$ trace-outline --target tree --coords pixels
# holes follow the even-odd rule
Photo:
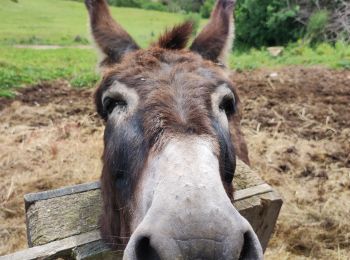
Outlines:
[[[299,10],[298,5],[291,5],[288,0],[239,0],[237,3],[235,15],[236,19],[236,45],[240,47],[255,47],[281,45],[285,44],[291,41],[297,40],[303,27],[301,24],[296,22],[295,18]]]

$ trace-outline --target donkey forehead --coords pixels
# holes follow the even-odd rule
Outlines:
[[[104,76],[107,85],[111,85],[114,81],[118,81],[131,88],[140,88],[149,91],[156,89],[160,86],[170,86],[174,88],[178,87],[182,88],[186,91],[185,85],[188,90],[199,87],[202,88],[216,86],[225,83],[230,86],[230,81],[227,75],[227,71],[218,64],[202,59],[199,55],[184,50],[178,51],[173,51],[154,48],[155,49],[142,50],[126,55],[121,62],[107,69]]]

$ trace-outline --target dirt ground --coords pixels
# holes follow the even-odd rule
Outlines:
[[[263,178],[280,192],[285,200],[276,228],[274,236],[265,255],[267,259],[301,259],[309,257],[316,259],[350,259],[350,71],[335,71],[318,68],[308,69],[297,67],[275,70],[264,70],[241,72],[235,72],[233,77],[240,90],[240,94],[244,107],[242,124],[249,147],[252,166],[260,172]],[[41,191],[64,186],[98,180],[101,168],[102,136],[103,126],[95,114],[91,96],[93,90],[73,90],[63,80],[51,83],[23,89],[15,100],[0,100],[0,255],[15,251],[26,247],[26,238],[23,195],[27,193]]]

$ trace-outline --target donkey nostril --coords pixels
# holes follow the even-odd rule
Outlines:
[[[151,244],[150,238],[146,236],[144,236],[140,238],[139,239],[136,243],[136,249],[135,247],[136,255],[136,259],[139,260],[160,260],[160,258],[156,250]]]
[[[262,252],[260,244],[261,243],[257,240],[252,231],[247,231],[244,235],[243,247],[242,247],[240,255],[239,260],[254,259],[262,259]]]

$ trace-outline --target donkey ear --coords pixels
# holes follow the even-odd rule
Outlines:
[[[212,13],[208,24],[204,28],[194,41],[190,49],[195,52],[199,53],[203,58],[210,60],[214,62],[218,62],[226,64],[226,57],[232,47],[234,30],[233,17],[233,11],[235,4],[235,0],[217,0],[216,6]]]
[[[89,12],[91,29],[93,37],[97,45],[100,49],[107,57],[102,61],[102,65],[120,62],[121,58],[127,53],[139,49],[138,45],[135,42],[131,37],[112,17],[109,11],[108,6],[105,0],[85,0],[85,4]]]

